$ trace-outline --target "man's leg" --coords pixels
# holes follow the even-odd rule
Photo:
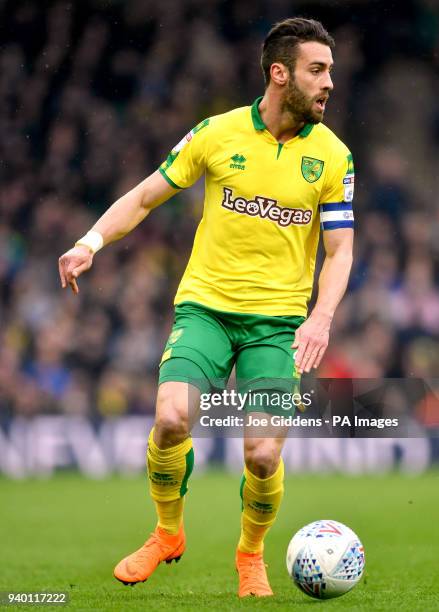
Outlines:
[[[245,464],[241,487],[242,505],[241,528],[241,534],[238,546],[239,551],[250,553],[261,553],[263,549],[263,541],[267,532],[274,522],[282,500],[283,494],[284,467],[280,454],[283,443],[281,439],[271,439],[256,438],[245,441]]]
[[[189,302],[176,305],[174,325],[166,344],[160,364],[159,385],[154,429],[150,432],[147,459],[150,491],[156,507],[158,521],[155,531],[143,547],[119,563],[114,572],[116,578],[128,584],[146,580],[162,561],[178,560],[185,550],[185,537],[182,523],[184,498],[193,464],[192,442],[190,432],[199,412],[200,392],[208,392],[213,384],[228,379],[233,365],[234,353],[232,342],[219,312]]]
[[[293,405],[284,406],[286,398],[291,404],[291,393],[298,391],[299,378],[295,368],[293,345],[296,329],[304,321],[303,317],[287,316],[283,317],[250,315],[242,315],[241,326],[243,332],[237,342],[239,349],[236,364],[237,387],[241,393],[252,391],[246,406],[247,413],[267,420],[268,427],[245,427],[245,467],[241,490],[242,500],[241,533],[236,559],[239,576],[239,593],[241,597],[251,595],[262,596],[272,594],[268,581],[263,560],[263,545],[264,537],[275,520],[283,494],[283,465],[280,454],[288,428],[270,424],[272,415],[290,416],[295,413]],[[261,397],[255,402],[257,396]]]
[[[284,432],[277,431],[274,437],[246,437],[244,443],[245,466],[241,484],[242,512],[241,517],[241,533],[236,555],[236,564],[239,575],[239,597],[245,597],[250,595],[259,596],[268,596],[273,594],[267,577],[263,556],[264,539],[268,531],[275,521],[283,495],[284,468],[281,453],[284,441]],[[270,415],[257,413],[257,416],[269,419]]]
[[[174,558],[177,562],[185,550],[185,537],[182,523],[184,498],[187,488],[187,483],[193,467],[193,452],[190,430],[198,410],[200,393],[195,387],[184,382],[168,382],[161,383],[158,392],[155,423],[149,437],[147,460],[151,495],[155,503],[158,519],[156,529],[152,535],[139,550],[122,560],[115,568],[114,574],[117,579],[127,584],[145,581],[162,561],[171,562]]]
[[[187,484],[193,468],[194,456],[190,432],[199,409],[200,391],[193,386],[183,382],[165,382],[160,385],[157,401],[155,424],[149,435],[147,458],[147,465],[151,496],[155,503],[158,520],[157,526],[172,535],[177,534],[182,523],[183,515],[184,496],[187,490]]]

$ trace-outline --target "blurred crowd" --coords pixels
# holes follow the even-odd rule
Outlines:
[[[172,299],[187,260],[202,206],[203,184],[197,184],[157,210],[128,237],[97,254],[92,271],[80,278],[80,296],[61,290],[57,274],[57,258],[85,233],[107,206],[153,171],[185,133],[203,118],[252,102],[264,89],[259,63],[260,45],[271,24],[288,16],[303,15],[321,19],[336,39],[335,89],[324,121],[347,143],[355,158],[357,175],[355,205],[357,225],[354,267],[347,295],[337,313],[329,349],[318,375],[325,377],[435,377],[439,369],[439,201],[435,181],[439,168],[439,4],[433,0],[410,0],[400,3],[269,0],[143,0],[74,2],[65,0],[50,2],[0,0],[0,415],[30,415],[42,412],[106,415],[152,412],[154,406],[159,359],[173,319]]]

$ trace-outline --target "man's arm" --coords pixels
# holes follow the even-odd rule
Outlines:
[[[158,171],[156,171],[119,199],[102,215],[84,238],[79,240],[75,246],[59,258],[59,271],[62,287],[65,288],[69,285],[74,293],[78,293],[77,277],[91,267],[94,253],[103,246],[121,238],[134,229],[151,211],[179,191],[171,187]]]
[[[346,290],[352,264],[353,230],[348,228],[323,231],[323,241],[326,255],[319,278],[318,287],[318,297],[315,306],[307,320],[297,329],[294,342],[291,348],[297,348],[295,360],[296,368],[299,373],[310,371],[312,367],[317,368],[326,350],[329,339],[329,332],[334,313]]]

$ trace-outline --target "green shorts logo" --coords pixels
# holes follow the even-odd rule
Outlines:
[[[172,345],[181,337],[183,333],[183,329],[177,329],[173,331],[172,331],[170,335],[168,340],[168,344]]]
[[[308,183],[312,183],[317,181],[321,176],[323,171],[324,165],[324,161],[309,157],[302,156],[302,162],[301,167],[302,175]]]

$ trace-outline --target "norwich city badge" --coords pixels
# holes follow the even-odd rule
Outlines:
[[[304,178],[307,182],[312,183],[316,182],[322,174],[324,166],[324,161],[309,157],[302,156],[302,161],[301,170]]]

